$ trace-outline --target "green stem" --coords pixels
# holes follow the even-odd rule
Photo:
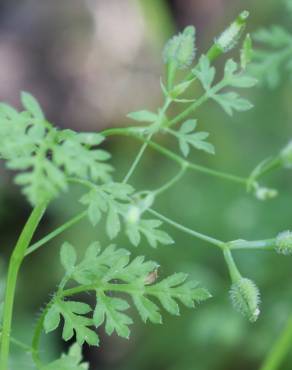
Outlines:
[[[130,294],[133,293],[141,292],[140,288],[135,287],[134,288],[132,284],[124,283],[113,284],[109,283],[102,283],[100,284],[96,283],[94,284],[82,285],[64,290],[61,294],[61,297],[65,297],[74,295],[79,294],[85,292],[100,290],[105,291],[125,292]],[[147,287],[144,288],[147,289]]]
[[[282,166],[282,160],[280,156],[276,156],[276,157],[269,160],[268,160],[266,164],[262,166],[261,170],[253,176],[253,171],[250,177],[250,180],[254,183],[260,178],[267,174],[268,173]],[[257,167],[256,168],[257,170]]]
[[[79,222],[87,215],[87,211],[82,211],[82,212],[78,214],[68,221],[47,235],[29,247],[26,251],[25,256],[26,256],[32,253],[54,238],[58,236],[72,226]]]
[[[45,317],[48,311],[54,302],[55,298],[54,296],[46,306],[45,308],[42,312],[38,320],[35,328],[33,337],[32,342],[32,357],[35,364],[38,369],[40,369],[43,365],[40,359],[39,350],[41,335],[42,334]]]
[[[209,95],[210,94],[206,93],[203,95],[197,100],[182,112],[179,114],[174,118],[168,122],[166,126],[169,127],[174,125],[184,120],[192,113],[201,105],[209,99]]]
[[[182,112],[174,118],[168,122],[166,126],[170,127],[184,120],[200,106],[204,103],[213,95],[214,95],[226,86],[227,82],[223,80],[214,86],[208,91],[206,91],[203,95],[187,108]]]
[[[133,162],[129,170],[125,176],[123,180],[123,183],[127,183],[130,178],[134,172],[140,161],[144,153],[147,148],[149,142],[154,134],[154,132],[150,132],[150,133],[143,144]],[[153,123],[153,125],[157,125],[159,121],[164,115],[171,104],[171,100],[167,97],[166,99],[163,106],[159,112],[159,117],[157,121]]]
[[[225,259],[230,275],[232,282],[234,283],[241,279],[241,275],[236,265],[231,252],[229,248],[225,246],[225,247],[223,250],[224,259]]]
[[[153,133],[149,134],[146,140],[143,144],[133,162],[129,170],[125,176],[122,182],[126,184],[134,172],[142,157],[144,153],[147,148],[148,144],[148,139],[149,141],[152,137]]]
[[[182,166],[181,169],[176,176],[175,176],[168,182],[166,184],[155,190],[153,192],[155,196],[160,194],[164,192],[170,188],[182,178],[186,171],[186,166]]]
[[[279,156],[276,157],[268,163],[267,164],[262,170],[259,176],[261,177],[262,176],[268,173],[273,170],[278,168],[282,166],[282,158]]]
[[[208,236],[186,227],[174,221],[159,213],[152,209],[148,209],[147,211],[158,218],[172,226],[182,231],[183,232],[193,236],[199,239],[207,242],[215,246],[220,248],[224,248],[225,247],[225,243],[224,242],[214,238]]]
[[[190,169],[199,172],[215,177],[241,184],[245,186],[247,185],[248,179],[231,174],[226,173],[219,171],[213,170],[206,167],[195,164],[188,161],[184,159],[178,155],[158,144],[152,141],[148,141],[148,145],[169,159],[177,163],[182,166],[185,166]],[[147,140],[136,133],[130,128],[115,128],[113,129],[108,129],[100,133],[105,136],[111,136],[115,135],[128,136],[136,138],[136,139],[144,142]]]
[[[201,104],[208,100],[210,92],[207,92],[201,97],[197,100],[189,107],[175,118],[168,123],[167,126],[171,126],[187,117],[191,113],[195,111]],[[138,153],[131,166],[122,183],[127,183],[127,182],[133,173],[141,159],[152,137],[153,133],[151,133],[146,140]],[[217,50],[214,54],[214,45],[208,50],[207,55],[210,61],[212,61],[222,54],[223,51]],[[172,101],[168,96],[165,101],[164,105],[160,112],[162,116],[167,111]],[[212,89],[212,93],[215,93],[223,87],[221,83],[219,83]],[[191,74],[186,77],[186,81],[195,81],[196,79],[192,72]]]
[[[268,356],[264,362],[260,370],[276,370],[280,369],[280,367],[287,354],[292,348],[292,316],[290,316],[284,329],[279,337],[276,342]]]
[[[10,343],[11,327],[12,319],[17,279],[20,267],[25,255],[26,250],[41,219],[47,207],[47,202],[34,208],[27,222],[24,227],[11,256],[8,269],[6,290],[4,304],[3,323],[1,348],[0,370],[8,370],[8,364]]]
[[[272,239],[260,240],[254,241],[236,240],[228,243],[227,245],[230,250],[251,250],[249,249],[256,250],[274,250],[275,248],[275,240],[274,238]]]
[[[32,352],[32,347],[29,346],[22,342],[11,336],[10,337],[10,342],[14,344],[20,348],[21,348],[27,352]],[[0,335],[0,341],[1,343],[2,332]]]
[[[35,328],[33,337],[32,342],[32,356],[36,366],[39,369],[43,367],[42,360],[41,362],[39,351],[40,342],[42,331],[43,331],[44,321],[47,313],[51,307],[57,299],[63,296],[64,287],[70,278],[71,277],[67,275],[66,274],[60,283],[57,292],[47,304],[41,314],[38,320]]]

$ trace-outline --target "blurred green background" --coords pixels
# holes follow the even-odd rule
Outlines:
[[[190,23],[196,25],[198,53],[204,52],[223,29],[244,9],[250,10],[249,31],[273,24],[280,24],[291,28],[291,20],[281,1],[226,0],[51,0],[2,0],[0,4],[0,100],[19,106],[19,90],[26,90],[35,95],[43,106],[49,120],[62,127],[98,131],[107,127],[129,125],[125,115],[131,110],[156,109],[162,102],[159,81],[162,69],[161,52],[164,42],[174,33]],[[261,317],[256,324],[250,324],[232,309],[228,295],[230,282],[221,254],[204,243],[191,238],[173,229],[167,229],[176,241],[175,246],[152,249],[146,243],[137,249],[131,248],[125,238],[120,238],[116,244],[132,249],[133,255],[142,254],[161,263],[160,275],[184,270],[210,290],[214,297],[196,310],[183,310],[180,318],[165,315],[164,326],[143,325],[135,313],[136,320],[129,342],[115,336],[107,337],[101,330],[102,344],[99,349],[85,347],[84,353],[93,370],[223,370],[257,369],[284,325],[291,311],[291,259],[268,252],[255,253],[237,252],[235,256],[242,273],[256,282],[262,293]],[[269,238],[292,227],[291,187],[292,176],[290,171],[279,171],[265,177],[265,184],[280,190],[279,197],[267,202],[261,202],[248,195],[242,187],[199,174],[188,173],[181,182],[159,198],[155,207],[164,214],[190,227],[223,240]],[[220,170],[246,176],[260,160],[279,151],[291,138],[292,86],[286,75],[278,89],[256,88],[246,94],[256,107],[249,112],[229,117],[211,102],[201,108],[197,114],[200,126],[211,133],[210,139],[216,148],[216,157],[193,151],[190,160]],[[102,225],[94,229],[84,221],[27,259],[21,271],[17,294],[15,318],[13,324],[14,336],[29,344],[34,324],[42,306],[53,292],[62,274],[58,259],[58,252],[63,240],[71,241],[82,252],[91,240],[97,239],[108,244]],[[1,164],[0,204],[1,278],[2,292],[8,257],[14,243],[30,210]],[[175,165],[149,148],[131,182],[138,189],[153,189],[167,181],[176,171]],[[78,203],[80,189],[74,188],[70,194],[63,196],[52,204],[36,236],[36,240],[75,214],[80,207]],[[140,145],[133,139],[110,138],[105,148],[113,153],[112,162],[116,168],[115,179],[120,180],[128,168]],[[43,358],[53,359],[67,347],[56,335],[43,336]],[[33,369],[29,356],[13,346],[13,369]],[[176,143],[162,137],[162,143],[177,152]],[[282,370],[292,369],[292,358],[291,354]]]

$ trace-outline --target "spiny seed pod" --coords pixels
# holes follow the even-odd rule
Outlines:
[[[166,64],[171,62],[175,63],[176,67],[180,69],[185,69],[191,65],[195,57],[195,28],[192,26],[187,26],[183,32],[176,35],[168,41],[164,49],[163,54],[164,61]]]
[[[255,322],[260,314],[259,306],[260,300],[260,294],[259,290],[253,281],[249,279],[245,278],[241,278],[236,282],[231,285],[230,295],[233,307],[238,311],[244,316],[248,318],[250,322]]]
[[[281,151],[281,158],[284,166],[288,168],[292,168],[292,141],[290,141],[286,147]]]
[[[276,239],[276,250],[279,254],[288,255],[292,255],[292,232],[287,230],[288,231],[286,231],[279,233]]]
[[[249,15],[249,11],[243,11],[231,25],[216,39],[215,38],[215,43],[219,49],[223,52],[227,52],[235,47],[240,38],[245,27],[245,22]]]

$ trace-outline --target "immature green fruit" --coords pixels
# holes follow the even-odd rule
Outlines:
[[[249,11],[243,11],[238,17],[215,41],[215,43],[219,49],[223,52],[227,52],[235,47],[240,38],[245,27],[245,22],[249,15]]]
[[[253,281],[246,278],[242,278],[232,284],[230,292],[231,301],[235,309],[241,313],[244,316],[248,318],[250,322],[255,322],[260,314],[259,306],[260,300],[260,294],[259,290]]]
[[[276,250],[279,254],[288,255],[292,255],[292,232],[290,231],[285,231],[280,233],[279,233],[276,239]]]
[[[166,64],[170,63],[174,63],[176,67],[180,69],[184,69],[190,66],[193,61],[195,57],[195,28],[192,26],[187,26],[183,32],[176,35],[168,41],[164,49],[163,54],[164,61]]]
[[[281,155],[282,162],[284,166],[284,167],[291,168],[292,168],[292,142],[291,140],[283,150],[282,150],[280,155]]]

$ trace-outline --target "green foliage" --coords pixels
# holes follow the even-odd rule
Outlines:
[[[215,76],[215,69],[210,64],[208,57],[203,55],[200,60],[197,68],[192,71],[197,76],[209,97],[213,99],[225,110],[227,114],[232,115],[234,111],[245,111],[251,109],[253,106],[247,99],[241,98],[237,92],[218,93],[225,87],[245,88],[249,88],[254,86],[257,82],[255,79],[245,74],[238,70],[238,64],[231,59],[228,60],[225,65],[223,79],[218,83],[212,86]]]
[[[150,122],[150,123],[154,122],[158,119],[158,115],[152,112],[146,110],[142,110],[142,111],[133,112],[128,114],[127,117],[132,119],[136,121],[145,122]]]
[[[93,320],[83,315],[87,314],[91,311],[91,307],[85,303],[73,301],[64,301],[56,299],[54,303],[47,313],[44,323],[44,328],[47,334],[48,333],[56,329],[59,325],[62,316],[64,320],[64,325],[62,333],[62,337],[66,342],[73,337],[75,331],[77,343],[81,346],[85,341],[90,345],[98,345],[99,341],[97,334],[92,330],[89,327],[93,325]]]
[[[254,50],[252,62],[249,67],[249,71],[260,80],[261,83],[273,88],[279,85],[283,69],[291,73],[292,67],[291,61],[292,51],[292,34],[280,26],[275,26],[275,25],[268,28],[263,28],[254,33],[253,38],[261,47]]]
[[[164,244],[166,245],[174,243],[173,239],[164,231],[158,229],[162,224],[162,222],[158,220],[152,219],[142,220],[144,219],[140,219],[136,222],[128,222],[126,228],[126,233],[129,238],[130,242],[135,246],[139,245],[141,238],[141,233],[145,236],[149,244],[153,247],[157,247],[158,243]]]
[[[7,104],[0,104],[0,156],[6,161],[7,167],[17,171],[15,182],[22,186],[23,193],[35,208],[18,241],[8,269],[6,305],[1,348],[0,370],[7,370],[12,312],[16,278],[22,259],[82,218],[85,212],[71,220],[29,248],[32,236],[48,203],[73,183],[85,186],[88,191],[79,200],[85,206],[89,221],[94,227],[104,219],[107,237],[114,239],[123,230],[134,247],[141,243],[142,235],[150,246],[167,245],[175,242],[161,227],[165,222],[185,233],[217,247],[223,252],[232,282],[230,294],[233,306],[253,323],[258,318],[260,297],[258,287],[249,278],[242,278],[232,257],[232,249],[272,249],[283,254],[291,254],[291,232],[280,233],[277,238],[250,242],[241,239],[229,242],[222,241],[188,228],[151,209],[158,195],[168,189],[179,180],[187,169],[198,171],[241,184],[261,200],[272,198],[277,194],[276,190],[259,185],[258,179],[271,169],[281,166],[291,167],[291,142],[277,156],[269,158],[258,165],[247,179],[206,168],[190,162],[152,141],[157,133],[174,135],[185,158],[189,155],[191,147],[213,154],[215,150],[212,144],[206,141],[210,133],[197,130],[197,121],[193,116],[198,108],[210,99],[218,103],[228,115],[232,115],[236,111],[246,111],[252,108],[252,104],[233,89],[253,88],[257,81],[248,71],[255,72],[273,86],[279,81],[279,69],[291,52],[291,35],[279,27],[260,31],[255,35],[256,40],[277,51],[273,53],[259,52],[253,53],[250,36],[245,37],[240,54],[240,65],[230,58],[225,62],[223,77],[219,78],[212,60],[233,48],[238,41],[244,28],[248,12],[242,12],[230,26],[219,36],[206,54],[200,57],[197,65],[192,66],[195,56],[195,27],[188,27],[169,41],[164,48],[164,59],[167,69],[166,82],[161,84],[164,100],[164,105],[155,112],[144,110],[129,113],[128,117],[138,122],[146,122],[147,126],[111,129],[103,131],[105,136],[116,133],[137,137],[144,142],[122,182],[113,181],[111,177],[112,167],[106,162],[111,156],[100,147],[105,137],[97,133],[78,133],[71,130],[60,130],[47,121],[39,104],[34,97],[27,93],[22,93],[21,98],[24,111],[19,112]],[[135,307],[143,322],[161,323],[163,310],[173,315],[180,315],[180,303],[190,308],[211,297],[207,290],[199,287],[195,281],[187,281],[187,274],[176,273],[160,280],[158,276],[159,267],[156,262],[148,261],[142,256],[131,259],[127,250],[111,245],[103,250],[97,242],[90,244],[80,262],[74,247],[67,242],[61,247],[60,258],[65,274],[55,294],[46,307],[35,331],[32,354],[38,367],[43,370],[89,369],[86,363],[82,363],[81,346],[85,343],[98,346],[100,341],[96,330],[104,325],[106,334],[129,338],[133,321],[131,307]],[[176,176],[158,189],[137,191],[128,182],[148,144],[165,156],[180,165],[180,170]],[[76,338],[76,344],[58,360],[46,366],[39,366],[38,349],[41,329],[48,333],[57,329],[62,324],[62,338],[66,341]],[[189,98],[184,95],[197,78],[202,86],[202,96]],[[93,292],[95,297],[94,307],[73,298],[76,294]],[[173,103],[186,104],[186,108],[174,117],[170,117],[169,108]],[[153,214],[157,219],[144,219],[145,212]],[[254,55],[254,60],[251,69],[246,68]],[[178,68],[184,71],[178,75]]]
[[[112,239],[118,234],[121,228],[120,221],[120,216],[124,215],[125,204],[129,203],[131,199],[130,196],[134,190],[130,185],[117,183],[109,183],[99,186],[94,186],[90,192],[82,196],[80,202],[88,207],[88,217],[93,226],[96,226],[100,220],[103,212],[107,212],[107,221],[106,228],[108,236]]]
[[[215,76],[215,70],[213,66],[212,68],[209,61],[206,56],[201,56],[198,67],[192,71],[201,82],[208,95],[212,98],[224,109],[227,114],[232,115],[234,111],[245,111],[250,109],[254,106],[246,99],[241,98],[237,92],[217,93],[221,90],[226,87],[248,88],[254,86],[257,81],[253,78],[241,72],[238,72],[238,65],[231,58],[226,62],[224,70],[224,77],[220,82],[212,86]]]
[[[61,358],[53,362],[48,365],[41,367],[41,369],[39,370],[88,370],[90,366],[86,363],[81,363],[82,359],[81,347],[76,343],[69,348],[68,354],[63,354]]]
[[[193,74],[197,77],[206,91],[210,91],[212,83],[213,83],[215,76],[216,71],[214,66],[211,66],[210,60],[209,59],[206,55],[202,55],[199,60],[199,62],[196,68],[196,69],[193,70]]]
[[[197,121],[193,119],[189,119],[183,123],[178,131],[170,130],[169,128],[168,132],[177,137],[179,144],[180,149],[183,155],[187,157],[190,151],[190,146],[191,146],[197,149],[202,150],[208,153],[212,154],[216,153],[213,145],[204,140],[209,137],[209,133],[205,132],[194,132],[197,125]]]
[[[68,188],[68,176],[74,176],[84,179],[89,179],[95,182],[99,180],[108,182],[110,175],[111,167],[103,162],[109,158],[109,153],[96,148],[104,140],[101,135],[94,133],[77,133],[71,130],[59,130],[54,127],[46,120],[38,103],[34,97],[27,93],[22,93],[21,98],[25,111],[18,112],[7,104],[0,104],[0,154],[6,161],[8,168],[18,171],[14,181],[23,188],[21,189],[32,205],[50,200]]]
[[[154,262],[150,261],[146,262],[142,256],[130,260],[130,253],[124,249],[118,249],[114,246],[110,246],[102,250],[97,243],[90,244],[81,262],[76,263],[76,252],[70,244],[66,243],[61,248],[61,262],[65,269],[66,273],[62,286],[53,299],[46,314],[44,321],[44,328],[47,333],[56,329],[60,323],[61,315],[64,319],[63,339],[67,341],[73,337],[75,331],[77,342],[81,345],[85,342],[91,345],[98,345],[99,341],[96,333],[89,327],[94,326],[98,328],[105,322],[106,333],[110,335],[115,331],[120,337],[128,338],[130,333],[129,325],[133,322],[128,313],[124,313],[130,306],[126,299],[113,296],[110,292],[124,293],[130,296],[144,323],[148,320],[154,323],[161,323],[160,307],[151,299],[156,298],[165,310],[174,315],[179,315],[179,308],[177,300],[189,307],[194,307],[194,303],[198,303],[210,297],[209,293],[205,289],[201,288],[193,281],[186,281],[187,274],[175,274],[156,283],[156,272],[159,266]],[[82,291],[95,291],[96,297],[96,306],[94,310],[86,303],[65,300],[66,296]],[[65,290],[65,285],[70,279],[77,284],[76,289]],[[92,318],[88,317],[90,313]]]
[[[141,215],[149,206],[145,206],[145,202],[135,202],[136,195],[133,195],[134,189],[128,184],[110,182],[100,186],[93,186],[89,193],[82,196],[80,202],[88,207],[88,217],[92,225],[96,226],[101,219],[102,213],[107,213],[106,226],[106,232],[110,239],[114,238],[121,232],[121,219],[127,235],[131,243],[136,246],[141,242],[141,234],[143,234],[151,246],[156,247],[158,243],[165,244],[170,244],[174,242],[169,235],[164,231],[158,229],[163,223],[158,220],[141,219]],[[133,219],[133,209],[136,215]]]

